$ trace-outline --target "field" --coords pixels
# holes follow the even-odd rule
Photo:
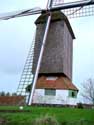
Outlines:
[[[48,115],[53,117],[56,118],[56,119],[60,124],[65,125],[63,124],[69,125],[73,125],[73,123],[77,125],[94,125],[94,109],[83,109],[73,108],[69,108],[53,107],[37,107],[25,106],[22,111],[23,112],[14,112],[17,111],[21,110],[18,108],[20,107],[15,106],[17,107],[11,106],[0,106],[0,118],[4,119],[9,122],[11,123],[15,123],[17,125],[17,123],[30,123],[35,119],[39,117],[44,117],[42,116]],[[10,111],[15,111],[13,112],[8,112]],[[6,110],[9,110],[7,113]]]

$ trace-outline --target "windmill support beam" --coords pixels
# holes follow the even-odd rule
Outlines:
[[[83,6],[93,5],[94,4],[94,0],[83,0],[85,1],[81,1],[75,2],[65,3],[61,5],[62,4],[58,5],[60,4],[56,5],[49,10],[47,11],[54,11],[67,9],[80,7]]]
[[[41,49],[39,57],[37,66],[34,78],[33,85],[31,87],[31,93],[30,93],[28,105],[31,105],[32,103],[33,96],[36,84],[36,83],[38,76],[39,71],[41,62],[44,49],[45,45],[48,32],[50,24],[51,19],[51,15],[49,15],[48,18],[46,25],[46,27],[44,35]]]

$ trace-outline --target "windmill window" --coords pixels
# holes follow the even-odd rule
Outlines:
[[[56,90],[54,89],[45,89],[45,95],[54,96],[56,95]]]
[[[75,92],[72,92],[72,97],[75,97]]]
[[[58,78],[56,77],[47,77],[46,80],[56,80]]]
[[[77,91],[71,90],[69,90],[69,97],[76,98],[77,96]]]

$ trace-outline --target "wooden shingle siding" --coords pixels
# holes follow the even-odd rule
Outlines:
[[[60,12],[59,11],[57,15],[57,13],[52,14],[52,20],[50,26],[44,51],[43,56],[39,73],[63,73],[69,77],[71,80],[72,78],[72,50],[74,35],[70,25],[69,22],[65,16],[65,15]],[[39,54],[42,42],[44,32],[45,28],[45,16],[41,16],[37,19],[36,23],[37,27],[36,33],[35,46],[34,52],[33,67],[33,74],[35,70],[37,65]],[[43,19],[44,17],[44,21]]]
[[[60,41],[63,41],[63,35],[62,31],[63,33],[63,27],[62,30],[61,28],[62,32],[60,32],[60,24],[61,22],[63,26],[63,22],[57,21],[59,22],[55,22],[51,23],[51,24],[48,35],[44,51],[41,65],[40,72],[41,73],[58,73],[63,71],[63,52],[64,54],[63,49],[63,42]]]
[[[45,29],[45,23],[44,25],[42,24],[37,24],[36,32],[35,43],[34,51],[33,64],[32,72],[35,73],[36,68],[38,60],[41,47],[44,33]]]
[[[66,24],[64,22],[64,35],[63,40],[64,38],[63,42],[64,40],[64,59],[63,68],[64,74],[66,74],[71,80],[72,78],[72,65],[73,61],[72,63],[73,55],[73,41],[70,33],[68,29]]]

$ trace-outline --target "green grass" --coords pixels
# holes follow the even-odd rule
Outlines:
[[[21,106],[0,106],[0,110],[19,110],[19,107]],[[24,106],[24,110],[31,110],[33,109],[29,106]]]
[[[22,113],[24,112],[18,113],[20,112],[16,113],[0,113],[0,118],[2,118],[6,119],[11,122],[28,122],[28,123],[32,121],[36,118],[41,117],[39,116],[43,116],[47,114],[51,116],[54,116],[57,120],[58,121],[61,123],[61,122],[65,122],[67,121],[69,122],[78,121],[78,122],[82,120],[90,121],[94,121],[94,109],[82,109],[72,108],[68,108],[52,107],[34,107],[28,106],[30,107],[25,106],[23,110],[30,110],[30,112],[26,112]],[[16,106],[17,107],[13,106],[0,106],[0,110],[17,110],[20,108]],[[88,125],[87,123],[86,125]],[[94,123],[92,124],[93,125]]]

